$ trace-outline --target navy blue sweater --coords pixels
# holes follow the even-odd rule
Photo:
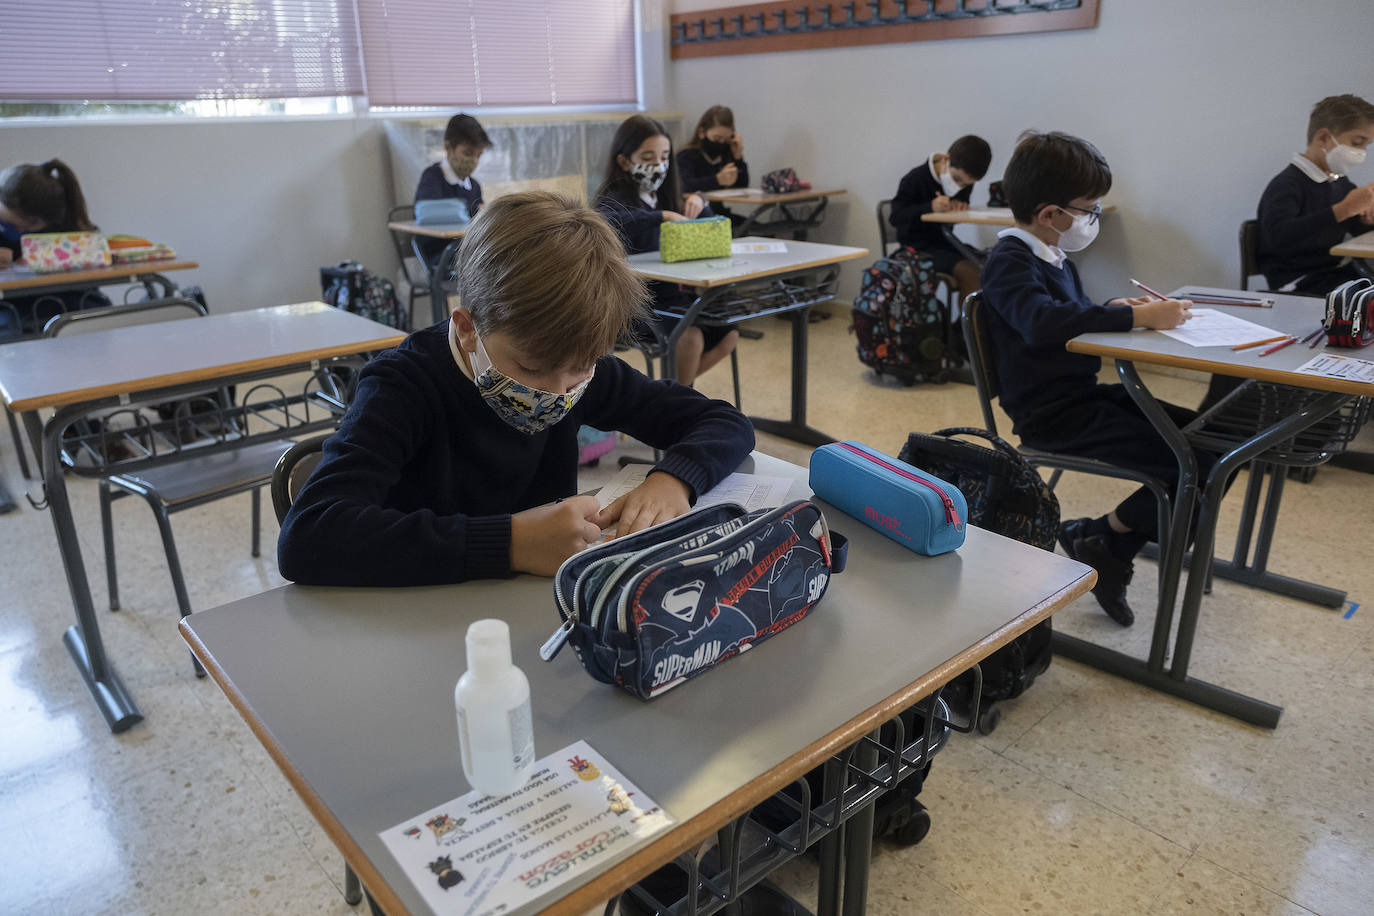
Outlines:
[[[1256,249],[1257,265],[1271,288],[1277,289],[1309,273],[1337,267],[1341,259],[1330,254],[1329,249],[1343,240],[1349,234],[1362,232],[1366,228],[1358,216],[1338,223],[1331,208],[1356,187],[1347,177],[1325,182],[1315,182],[1295,165],[1290,164],[1267,185],[1258,206],[1258,227]]]
[[[744,160],[728,157],[714,163],[708,160],[705,153],[699,148],[686,148],[677,154],[676,163],[678,168],[680,185],[683,193],[720,190],[722,187],[716,176],[719,171],[732,161],[737,166],[738,178],[730,188],[747,189],[749,182],[749,174],[747,164]]]
[[[325,442],[323,460],[297,498],[283,524],[277,548],[281,575],[302,584],[380,586],[439,584],[510,575],[511,514],[577,493],[578,426],[621,431],[665,452],[656,467],[687,483],[693,500],[733,471],[754,446],[753,426],[736,408],[673,382],[650,380],[614,356],[602,357],[583,396],[562,422],[533,436],[513,429],[495,414],[453,360],[447,320],[410,335],[402,344],[377,356],[362,370],[356,394],[337,433]]]
[[[931,173],[928,161],[909,171],[902,179],[892,203],[890,222],[896,229],[899,243],[924,251],[945,249],[954,250],[944,235],[940,224],[922,222],[922,215],[932,212],[932,200],[945,193],[940,183]],[[968,185],[950,199],[966,203],[970,201],[973,185]]]
[[[662,214],[664,209],[673,209],[664,203],[654,208],[637,195],[630,201],[603,194],[596,199],[595,207],[616,231],[625,246],[627,255],[660,250],[659,230],[664,220]],[[707,218],[714,215],[708,202],[697,218]]]
[[[1059,269],[1039,258],[1022,239],[1006,236],[992,248],[982,271],[982,292],[986,305],[986,330],[992,344],[1002,407],[1014,421],[1014,431],[1020,435],[1022,424],[1038,410],[1064,400],[1087,395],[1095,388],[1101,363],[1098,357],[1066,351],[1065,342],[1080,334],[1097,331],[1128,331],[1134,322],[1132,307],[1094,304],[1084,293],[1075,265],[1067,259]]]
[[[468,180],[470,187],[466,189],[458,184],[450,184],[445,177],[441,163],[434,163],[421,172],[414,197],[415,201],[453,198],[465,201],[470,218],[475,217],[483,202],[481,184],[471,175]],[[433,264],[448,244],[445,240],[417,236],[417,244],[426,262]]]

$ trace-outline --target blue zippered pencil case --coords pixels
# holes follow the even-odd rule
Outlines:
[[[964,543],[967,508],[963,494],[953,485],[897,459],[857,442],[836,442],[818,448],[811,454],[809,484],[816,495],[910,550],[928,556],[938,555],[958,548]]]

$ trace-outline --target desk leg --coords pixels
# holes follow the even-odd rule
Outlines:
[[[819,872],[817,916],[839,916],[841,902],[843,855],[842,841],[845,827],[841,826],[819,841]],[[835,817],[839,818],[845,777],[845,771],[838,759],[831,756],[824,765],[822,801],[835,799]]]
[[[809,308],[801,308],[789,313],[792,323],[791,412],[790,419],[786,421],[751,416],[750,420],[757,431],[765,432],[815,447],[835,441],[833,437],[807,425],[806,420],[807,381],[808,319]]]
[[[64,412],[60,410],[40,433],[36,411],[27,413],[24,418],[32,434],[41,435],[43,472],[49,509],[53,518],[59,549],[76,611],[77,625],[68,628],[62,638],[112,732],[122,732],[142,720],[143,715],[107,659],[87,579],[62,467],[58,456]]]
[[[864,916],[867,907],[866,901],[871,855],[875,800],[853,816],[844,826],[844,882],[842,916]],[[878,762],[878,750],[876,745],[862,741],[855,749],[853,760],[855,765],[866,771],[875,769]],[[870,735],[876,743],[880,736],[880,731],[875,731]]]

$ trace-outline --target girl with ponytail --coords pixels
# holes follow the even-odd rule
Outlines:
[[[0,268],[6,267],[20,255],[20,236],[25,233],[48,232],[90,231],[97,229],[89,218],[83,193],[74,172],[61,160],[51,159],[41,164],[20,164],[0,172]]]

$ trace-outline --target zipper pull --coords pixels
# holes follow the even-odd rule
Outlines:
[[[952,499],[948,495],[944,495],[944,502],[946,510],[947,521],[955,526],[955,530],[962,530],[963,526],[959,518]]]
[[[546,662],[551,661],[558,653],[566,643],[574,627],[574,620],[570,618],[565,620],[546,642],[542,645],[539,651],[540,658]]]

